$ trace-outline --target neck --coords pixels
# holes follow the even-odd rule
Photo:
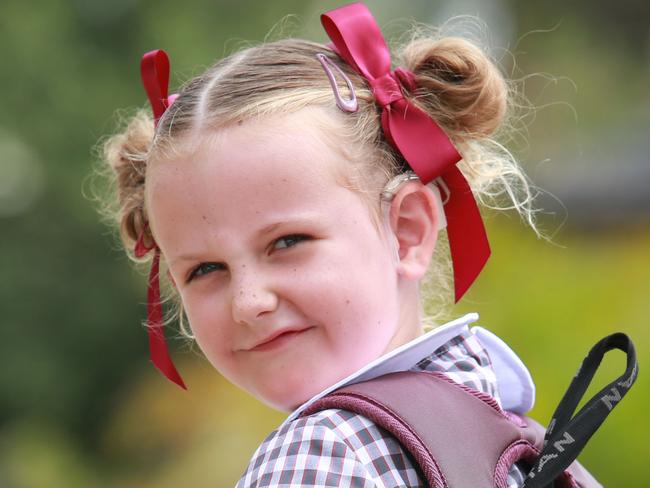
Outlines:
[[[385,353],[390,351],[418,337],[424,333],[423,327],[421,321],[421,310],[419,290],[419,284],[415,281],[403,281],[400,285],[400,300],[399,327],[386,348]]]

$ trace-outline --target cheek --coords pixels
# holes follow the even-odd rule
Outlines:
[[[348,295],[351,302],[348,306],[357,320],[351,330],[346,334],[351,342],[356,345],[363,344],[368,349],[375,353],[380,349],[382,353],[399,325],[399,310],[397,278],[390,254],[382,247],[380,242],[375,246],[367,246],[361,249],[348,269],[347,283]]]
[[[327,261],[318,262],[294,274],[295,281],[287,285],[287,298],[293,297],[300,303],[294,303],[306,312],[310,309],[314,310],[318,315],[327,317],[331,320],[341,320],[347,322],[361,319],[372,310],[381,306],[384,301],[389,290],[387,273],[380,274],[378,269],[369,269],[368,265],[363,265],[363,260],[368,263],[367,256],[354,256],[349,254],[344,256],[330,256]],[[358,262],[349,258],[358,258]],[[289,286],[294,290],[289,292]]]
[[[227,359],[231,341],[231,330],[228,326],[228,318],[223,307],[217,299],[197,294],[181,293],[184,308],[197,343],[208,359],[213,363],[220,363]]]
[[[378,249],[369,249],[368,246],[342,254],[336,262],[330,262],[328,267],[312,273],[313,284],[310,288],[310,295],[306,301],[310,300],[322,319],[336,333],[331,335],[332,340],[337,342],[338,347],[360,349],[359,345],[372,340],[371,349],[376,349],[377,345],[374,341],[382,342],[391,337],[398,323],[399,308],[398,303],[396,274],[392,272],[390,255]]]

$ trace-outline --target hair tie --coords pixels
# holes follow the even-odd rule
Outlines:
[[[145,256],[149,251],[154,250],[154,255],[148,281],[147,302],[147,328],[151,361],[167,378],[181,387],[187,389],[181,377],[175,367],[169,353],[165,338],[162,308],[160,296],[159,270],[160,250],[155,242],[150,246],[146,245],[144,239],[149,227],[147,222],[137,239],[134,249],[135,256],[139,258]],[[141,61],[141,75],[143,84],[151,105],[154,117],[154,124],[157,125],[160,118],[177,97],[177,93],[168,97],[168,88],[170,67],[168,55],[162,50],[155,50],[144,54]]]
[[[404,68],[399,67],[394,70],[395,74],[399,80],[402,86],[406,88],[410,93],[416,90],[417,86],[414,73]]]
[[[489,258],[490,250],[485,228],[469,184],[455,164],[462,159],[448,137],[434,120],[403,96],[402,87],[410,91],[415,90],[415,76],[401,67],[392,72],[390,53],[379,28],[366,6],[359,2],[326,12],[321,17],[322,25],[332,41],[334,50],[358,73],[367,80],[378,104],[382,107],[381,122],[384,134],[388,142],[396,148],[424,184],[440,177],[448,189],[448,200],[444,208],[447,221],[447,229],[454,274],[455,300],[459,300],[475,280]]]

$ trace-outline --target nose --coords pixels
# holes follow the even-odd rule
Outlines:
[[[233,319],[236,323],[253,325],[261,319],[267,313],[276,310],[278,303],[278,299],[276,294],[273,290],[270,281],[263,273],[247,269],[242,267],[236,278],[233,276],[232,303],[232,313]]]

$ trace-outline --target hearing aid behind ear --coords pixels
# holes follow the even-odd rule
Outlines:
[[[381,193],[381,202],[382,218],[384,229],[384,234],[391,240],[391,249],[393,257],[393,264],[399,263],[399,243],[395,235],[390,226],[389,216],[390,210],[390,204],[395,194],[403,184],[409,181],[419,180],[419,177],[413,172],[409,171],[396,176],[387,183]],[[450,195],[449,190],[441,178],[437,178],[426,186],[432,191],[437,202],[437,232],[446,228],[447,224],[444,208],[444,204],[448,201]],[[441,188],[445,193],[444,201],[441,195]]]
[[[439,231],[446,228],[447,222],[444,210],[444,205],[449,201],[450,195],[450,190],[441,178],[436,178],[430,183],[426,185],[433,192],[437,202],[437,211],[438,223],[437,230]],[[399,189],[403,183],[420,179],[414,172],[408,171],[392,178],[385,186],[381,193],[382,205],[389,204],[395,194]],[[441,190],[445,193],[444,200],[441,194]]]

